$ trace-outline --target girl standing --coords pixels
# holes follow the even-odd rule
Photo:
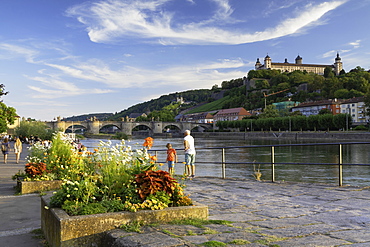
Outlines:
[[[19,138],[17,138],[14,145],[14,150],[16,157],[16,162],[18,165],[20,157],[22,150],[22,143]]]

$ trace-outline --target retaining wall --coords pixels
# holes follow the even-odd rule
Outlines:
[[[103,246],[102,240],[106,231],[117,228],[121,225],[134,221],[140,221],[145,223],[166,222],[178,219],[195,218],[208,219],[208,206],[195,203],[195,206],[171,207],[161,210],[141,210],[137,212],[122,212],[75,216],[69,216],[66,212],[59,208],[47,208],[51,195],[41,197],[41,228],[50,247],[69,247],[92,246]]]

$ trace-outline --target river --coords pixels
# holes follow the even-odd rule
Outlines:
[[[298,144],[297,142],[278,140],[225,140],[203,139],[196,138],[195,143],[197,151],[196,160],[196,176],[209,176],[222,177],[222,171],[221,164],[216,164],[213,162],[221,162],[222,153],[220,149],[203,149],[214,147],[239,147],[225,150],[226,166],[226,177],[239,178],[254,179],[253,175],[255,170],[260,169],[262,176],[261,180],[271,180],[271,164],[259,164],[271,162],[271,148],[267,147],[249,148],[240,148],[240,146],[263,145],[292,144]],[[338,184],[338,165],[312,165],[307,164],[303,165],[293,164],[275,164],[275,181],[285,181],[298,182]],[[332,163],[337,164],[339,161],[339,145],[313,145],[311,146],[301,146],[279,147],[275,147],[275,163]],[[177,151],[179,156],[179,162],[175,167],[175,174],[182,174],[184,171],[183,138],[155,138],[153,146],[151,150],[163,150],[158,152],[158,162],[164,163],[166,158],[165,147],[169,141]],[[345,165],[343,168],[343,185],[362,186],[370,186],[370,166],[349,166]],[[370,159],[369,148],[370,144],[354,144],[352,145],[343,145],[343,164],[367,164]],[[99,145],[100,140],[94,139],[86,139],[81,141],[90,151]],[[133,139],[125,142],[134,149],[142,147],[143,139]],[[110,140],[114,143],[119,143],[119,140]],[[165,164],[162,169],[167,170],[167,165]],[[252,164],[239,164],[241,163],[254,163]]]

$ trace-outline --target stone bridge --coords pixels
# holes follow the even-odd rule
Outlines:
[[[213,124],[205,123],[176,122],[162,122],[158,121],[146,122],[137,122],[115,121],[52,121],[50,122],[45,122],[45,124],[53,130],[65,132],[69,128],[75,127],[82,128],[88,133],[93,134],[99,134],[101,129],[105,127],[109,127],[114,126],[118,128],[118,132],[122,132],[128,135],[132,135],[133,129],[138,126],[146,126],[149,130],[151,134],[157,134],[165,132],[168,127],[171,131],[175,129],[179,132],[183,132],[188,129],[193,130],[200,127],[201,130],[207,130],[213,128]]]

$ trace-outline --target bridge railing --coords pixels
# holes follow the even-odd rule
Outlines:
[[[361,164],[359,163],[343,163],[343,146],[348,145],[359,145],[370,144],[370,142],[347,142],[343,143],[316,143],[294,144],[263,145],[238,146],[216,147],[201,148],[197,148],[198,153],[204,150],[219,150],[221,155],[221,159],[217,161],[207,160],[207,161],[196,159],[196,163],[199,164],[205,163],[210,164],[215,164],[220,165],[219,169],[221,169],[221,177],[225,179],[226,177],[226,169],[227,165],[234,164],[246,164],[252,165],[259,164],[270,165],[271,173],[271,181],[275,182],[276,165],[306,165],[313,166],[317,165],[326,166],[337,166],[338,172],[337,171],[338,177],[337,176],[339,186],[343,186],[343,166],[370,166],[370,163]],[[338,162],[336,163],[295,162],[276,162],[275,158],[277,154],[276,149],[278,147],[291,147],[293,146],[337,146],[337,152]],[[261,162],[257,161],[249,162],[235,162],[229,161],[225,151],[229,149],[255,149],[258,148],[269,148],[270,152],[270,162]],[[150,150],[150,152],[158,156],[158,153],[164,152],[168,151],[165,149]],[[201,165],[196,168],[200,169]]]

